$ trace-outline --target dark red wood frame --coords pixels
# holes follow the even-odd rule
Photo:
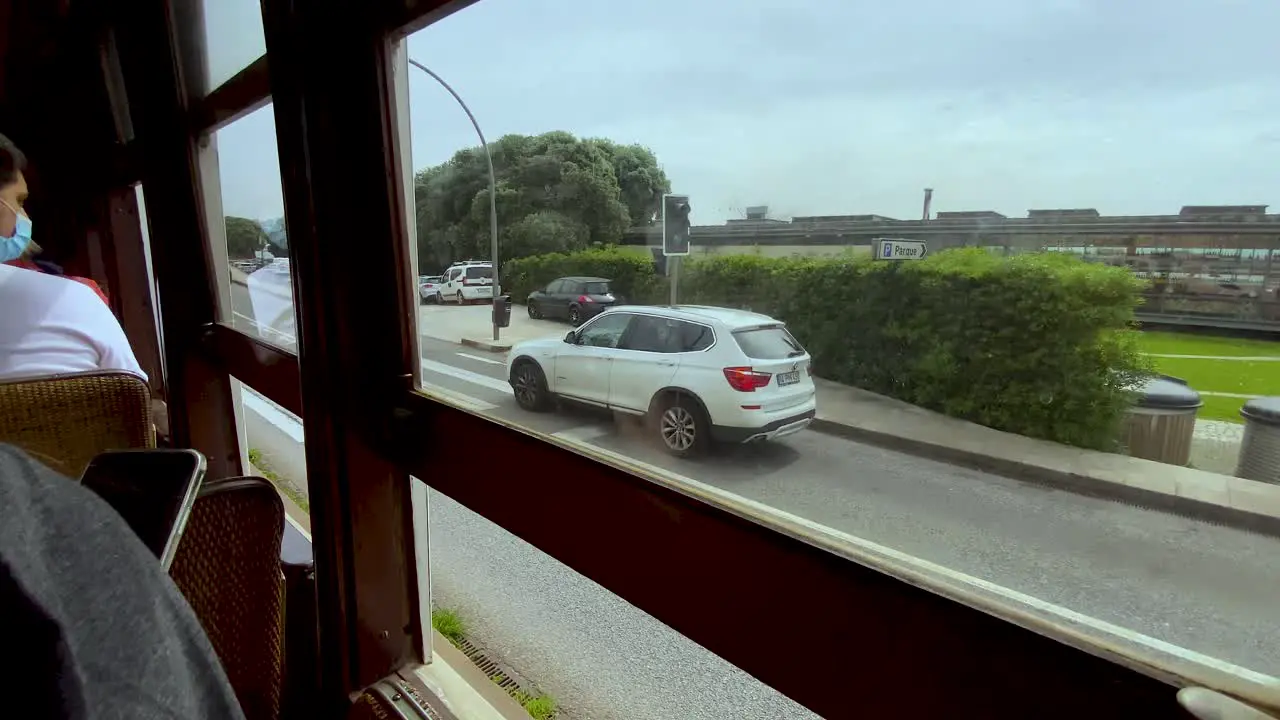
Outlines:
[[[416,660],[425,630],[418,623],[408,473],[431,477],[435,487],[825,717],[879,716],[1084,717],[1177,717],[1173,688],[1156,679],[883,574],[663,486],[412,392],[417,362],[408,232],[399,186],[401,154],[392,110],[391,39],[464,6],[429,0],[313,3],[263,0],[268,54],[220,88],[204,93],[199,1],[175,9],[163,0],[138,0],[113,16],[136,135],[119,167],[134,170],[144,184],[162,309],[174,440],[209,454],[212,474],[238,475],[239,455],[229,380],[234,375],[304,418],[316,562],[323,698],[330,712],[340,714],[351,693]],[[298,357],[217,323],[217,292],[197,168],[200,137],[268,101],[274,101],[299,327]],[[461,448],[491,457],[491,472],[464,480],[431,472],[443,450]],[[117,249],[121,291],[136,308],[141,286],[136,261]],[[778,628],[779,616],[794,618],[793,627]]]

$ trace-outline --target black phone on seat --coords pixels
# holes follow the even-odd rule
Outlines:
[[[207,467],[206,458],[198,451],[187,449],[112,450],[99,454],[91,460],[81,478],[82,484],[104,499],[127,523],[148,548],[156,555],[166,572],[171,565]]]

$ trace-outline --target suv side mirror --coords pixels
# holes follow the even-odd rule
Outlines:
[[[570,344],[577,344],[577,337],[575,331],[569,331],[564,338],[564,342]]]

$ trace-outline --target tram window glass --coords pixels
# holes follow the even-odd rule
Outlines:
[[[281,187],[273,107],[269,104],[214,132],[202,162],[205,177],[209,178],[210,168],[217,174],[217,185],[206,184],[206,200],[212,241],[225,253],[226,283],[220,283],[224,296],[223,319],[238,330],[292,352],[296,352],[296,319]],[[208,197],[208,187],[217,187],[217,197]],[[219,213],[213,207],[220,204]]]
[[[185,21],[200,34],[192,38],[191,42],[198,42],[203,46],[201,59],[205,67],[202,93],[211,92],[265,54],[266,48],[260,3],[253,0],[175,0],[181,11],[177,16],[180,21]]]
[[[254,474],[268,478],[276,485],[285,501],[287,512],[309,528],[310,505],[305,460],[305,444],[302,419],[243,382],[240,382],[242,437],[247,448],[246,452]]]
[[[457,90],[488,138],[497,184],[497,258],[493,255],[486,156],[467,115],[431,73],[408,68],[417,269],[423,391],[440,400],[595,457],[675,483],[688,480],[847,537],[877,544],[994,588],[1053,623],[1074,616],[1133,653],[1166,646],[1247,672],[1280,673],[1280,636],[1277,612],[1258,578],[1276,576],[1276,539],[1071,492],[1049,496],[1023,483],[806,429],[780,438],[812,409],[857,428],[856,386],[972,419],[962,378],[913,395],[902,388],[950,363],[971,362],[963,342],[907,363],[905,338],[876,329],[894,313],[865,303],[899,303],[911,310],[910,294],[858,295],[889,263],[914,264],[966,288],[965,262],[1016,269],[1078,257],[1080,274],[1107,263],[1130,275],[1098,275],[1137,305],[1150,246],[1174,245],[1180,275],[1203,253],[1174,242],[1180,208],[1206,198],[1251,198],[1274,182],[1280,145],[1254,145],[1280,92],[1259,79],[1271,44],[1260,33],[1280,12],[1265,0],[1237,4],[1253,22],[1222,25],[1211,6],[1181,8],[1160,18],[1112,5],[1027,6],[1008,0],[904,6],[813,3],[728,15],[712,0],[667,1],[622,10],[575,0],[537,8],[509,0],[484,0],[407,37],[407,54]],[[609,303],[611,314],[654,312],[712,324],[717,339],[703,352],[647,359],[621,343],[606,349],[577,344],[569,334]],[[921,319],[940,337],[959,327],[990,333],[983,346],[1032,374],[1061,371],[1025,360],[1037,350],[1033,331],[1013,333],[1021,315],[963,317],[966,295],[958,291]],[[686,195],[692,209],[691,254],[680,263],[676,302],[721,308],[660,309],[672,298],[672,282],[651,260],[662,243],[664,194]],[[784,321],[800,345],[794,358],[736,360],[733,331],[753,322],[746,309]],[[493,342],[490,283],[469,281],[466,266],[496,265],[500,288],[515,304],[493,354],[477,349]],[[926,260],[872,260],[873,240],[890,232],[928,247]],[[1065,397],[1022,399],[1011,377],[982,386],[1026,418]],[[612,300],[555,292],[569,276],[609,279]],[[685,431],[710,434],[720,441],[697,462],[665,441]],[[1241,226],[1206,245],[1275,247],[1277,239]],[[1118,45],[1130,51],[1067,62],[1074,48]],[[1067,421],[1064,406],[1024,428],[1043,435]],[[1266,259],[1236,273],[1265,292]],[[547,600],[505,593],[500,613]],[[1207,44],[1218,50],[1209,64],[1180,48]],[[938,186],[922,223],[920,188]],[[849,61],[851,33],[866,56],[876,62]],[[519,392],[526,385],[543,394],[523,408]],[[1160,33],[1116,34],[1154,21]],[[680,17],[655,35],[653,17]],[[1145,361],[1127,354],[1115,367],[1136,368]],[[1099,337],[1125,333],[1124,326],[1099,326]],[[910,422],[894,429],[905,437],[924,430]],[[1081,364],[1101,379],[1114,368]],[[1204,313],[1237,312],[1222,301]],[[482,472],[463,463],[440,472]],[[928,47],[926,59],[899,49]],[[1091,248],[1133,248],[1108,255]]]

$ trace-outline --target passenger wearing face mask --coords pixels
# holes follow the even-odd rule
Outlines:
[[[117,319],[103,300],[91,287],[68,278],[7,264],[23,258],[32,245],[33,222],[23,208],[27,195],[25,155],[6,137],[0,134],[0,264],[0,339],[0,380],[95,370],[126,370],[146,378]]]

